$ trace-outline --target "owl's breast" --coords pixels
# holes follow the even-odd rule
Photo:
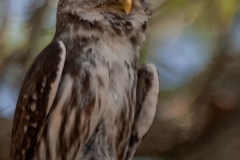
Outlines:
[[[108,73],[108,78],[109,78],[107,94],[105,96],[107,99],[107,103],[101,119],[96,129],[89,142],[85,145],[86,154],[83,158],[88,159],[87,157],[95,157],[96,155],[100,155],[103,157],[113,157],[111,158],[101,158],[104,159],[123,159],[126,155],[128,143],[129,143],[131,127],[132,127],[133,119],[135,111],[136,97],[137,77],[138,53],[134,51],[133,47],[129,41],[123,39],[120,41],[114,42],[114,38],[111,42],[100,41],[98,45],[94,45],[96,55],[90,57],[94,57],[96,62],[101,61],[107,63]],[[90,149],[93,152],[89,152]],[[88,61],[84,61],[88,63]],[[95,86],[96,88],[99,86]]]
[[[113,40],[110,42],[102,41],[92,42],[85,40],[87,42],[80,42],[67,46],[67,55],[60,84],[49,120],[43,132],[36,154],[41,153],[46,157],[49,149],[53,159],[60,156],[64,156],[61,151],[65,150],[69,151],[68,157],[71,159],[76,159],[80,157],[83,159],[107,159],[122,159],[126,156],[127,148],[129,141],[132,124],[135,111],[137,78],[138,53],[134,51],[133,46],[123,38],[118,41]],[[51,143],[45,144],[46,139],[52,139]]]

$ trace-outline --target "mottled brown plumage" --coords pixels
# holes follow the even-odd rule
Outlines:
[[[60,0],[58,7],[56,33],[52,43],[42,51],[31,66],[25,79],[19,97],[13,125],[11,160],[26,160],[35,159],[40,160],[49,159],[92,160],[96,159],[107,160],[117,160],[132,159],[135,152],[141,140],[150,127],[154,117],[158,98],[159,88],[158,75],[155,66],[146,64],[139,71],[138,64],[140,46],[144,40],[148,17],[151,13],[150,5],[147,0],[132,0],[132,2],[124,0]],[[132,5],[129,15],[126,8]]]

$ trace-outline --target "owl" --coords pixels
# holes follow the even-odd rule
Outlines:
[[[159,93],[159,81],[157,69],[151,64],[146,64],[140,67],[138,63],[140,46],[144,41],[148,18],[151,14],[150,3],[146,0],[60,0],[57,9],[57,17],[56,32],[52,41],[36,58],[25,77],[18,100],[14,117],[11,146],[11,160],[126,160],[131,160],[139,144],[148,131],[154,119]]]

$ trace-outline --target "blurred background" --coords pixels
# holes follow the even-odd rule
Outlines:
[[[142,46],[140,63],[152,62],[157,66],[160,75],[161,87],[161,95],[155,119],[149,133],[143,141],[136,154],[136,160],[150,160],[154,159],[165,160],[240,160],[240,154],[240,40],[240,0],[152,0],[153,15],[149,22],[146,43]],[[0,160],[5,160],[9,159],[10,142],[12,119],[15,109],[16,102],[23,79],[29,66],[38,53],[52,40],[55,30],[57,0],[0,0]]]

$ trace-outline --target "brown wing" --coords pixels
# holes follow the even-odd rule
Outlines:
[[[30,68],[26,76],[21,89],[16,108],[13,124],[12,136],[11,149],[11,160],[21,160],[30,158],[32,155],[40,137],[46,120],[54,100],[58,88],[62,73],[65,61],[66,53],[64,44],[60,41],[56,42],[53,42],[48,46],[39,54]]]
[[[133,157],[141,141],[147,133],[150,127],[151,126],[155,115],[156,109],[157,104],[159,96],[159,78],[158,73],[154,65],[150,64],[145,64],[145,65],[141,67],[138,71],[137,91],[136,95],[137,99],[137,103],[136,111],[134,119],[130,141],[126,158],[126,160],[131,160]]]

